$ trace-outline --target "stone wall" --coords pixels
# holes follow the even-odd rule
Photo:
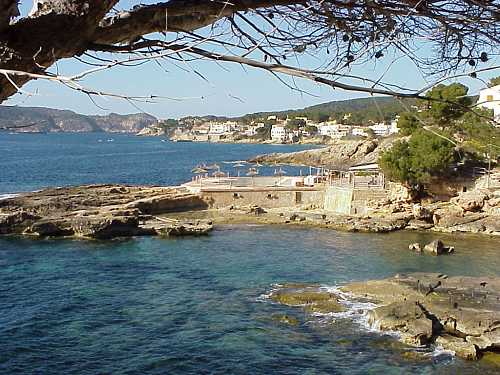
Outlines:
[[[325,210],[337,213],[349,215],[365,215],[368,211],[368,201],[382,200],[387,198],[389,194],[387,190],[381,189],[354,189],[347,187],[337,187],[333,186],[328,188],[325,194],[324,207]]]
[[[319,190],[298,189],[282,190],[273,189],[245,190],[214,190],[202,192],[202,199],[207,203],[210,208],[220,208],[232,206],[241,206],[256,205],[265,208],[295,207],[308,206],[318,208],[323,208],[324,192]]]
[[[325,193],[324,206],[324,210],[344,214],[351,214],[351,206],[353,198],[353,189],[348,187],[337,187],[333,186],[328,188]]]

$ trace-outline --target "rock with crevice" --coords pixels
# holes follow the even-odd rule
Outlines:
[[[500,277],[450,277],[444,274],[430,273],[415,273],[404,275],[397,275],[388,279],[354,283],[341,288],[351,293],[357,298],[368,299],[380,305],[368,314],[381,330],[395,330],[401,333],[403,339],[407,344],[418,345],[424,342],[428,345],[435,344],[456,352],[458,356],[469,360],[476,359],[488,352],[497,352],[500,348]],[[428,324],[423,317],[431,322],[432,334],[429,335]]]
[[[436,338],[435,344],[442,347],[444,349],[452,351],[458,356],[465,359],[470,360],[474,360],[478,359],[478,354],[475,346],[471,343],[460,337],[454,336],[448,334],[444,334]]]

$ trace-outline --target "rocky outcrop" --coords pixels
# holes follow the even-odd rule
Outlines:
[[[477,190],[475,191],[466,192],[461,194],[457,197],[451,199],[451,202],[460,208],[465,212],[471,212],[480,211],[484,206],[485,202],[488,198],[487,194]]]
[[[260,155],[250,160],[252,162],[266,163],[270,164],[275,163],[316,166],[320,165],[329,168],[344,169],[356,164],[377,162],[380,152],[388,148],[392,144],[392,140],[387,139],[381,140],[337,140],[332,142],[331,146],[323,148],[290,153],[277,153],[264,155]]]
[[[486,352],[498,352],[500,345],[500,278],[486,277],[482,278],[466,277],[451,277],[441,274],[414,273],[407,275],[398,275],[389,279],[355,283],[349,284],[341,289],[351,293],[358,298],[369,299],[380,306],[368,312],[370,324],[383,331],[396,331],[400,333],[402,341],[410,345],[439,345],[448,350],[452,350],[459,356],[470,360],[479,358]]]
[[[166,134],[164,128],[155,124],[146,127],[139,131],[136,135],[139,136],[161,136]]]
[[[429,204],[414,204],[404,201],[379,201],[369,206],[370,223],[376,222],[385,223],[389,222],[403,224],[390,226],[395,230],[399,229],[420,230],[431,230],[439,232],[456,233],[456,232],[485,234],[492,235],[500,235],[500,199],[496,194],[500,195],[500,191],[472,191],[467,193],[463,193],[448,202],[437,202]],[[368,221],[361,217],[356,220],[361,224]]]
[[[0,201],[0,234],[23,234],[44,237],[73,236],[77,237],[105,239],[122,236],[149,235],[199,235],[208,233],[212,228],[212,224],[201,221],[195,222],[163,219],[154,215],[158,215],[180,211],[206,208],[206,203],[198,196],[173,188],[138,186],[100,185],[93,185],[55,189],[49,189],[34,193],[22,194],[16,197]]]

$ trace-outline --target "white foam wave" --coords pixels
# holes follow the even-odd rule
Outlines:
[[[0,194],[0,200],[3,200],[16,197],[20,195],[21,194],[15,193],[11,193],[7,194]]]
[[[433,360],[438,362],[449,361],[453,360],[454,359],[456,354],[454,351],[445,349],[441,346],[438,345],[434,347],[433,351],[425,354],[423,355],[427,356],[432,357]]]
[[[256,299],[257,302],[268,302],[270,301],[270,297],[278,290],[284,286],[282,284],[274,283],[275,284],[271,284],[271,287],[269,291],[258,296]]]
[[[379,306],[381,306],[369,301],[364,301],[355,297],[352,293],[343,291],[337,286],[321,285],[320,290],[335,294],[338,298],[339,303],[345,307],[345,311],[328,313],[314,313],[313,315],[321,322],[331,322],[339,319],[347,319],[355,323],[363,330],[380,334],[389,335],[399,339],[400,335],[399,332],[380,329],[380,322],[376,321],[372,322],[370,320],[370,312]]]

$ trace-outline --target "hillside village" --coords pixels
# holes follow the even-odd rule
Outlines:
[[[404,112],[404,107],[386,109],[374,101],[372,105],[365,101],[365,109],[357,108],[353,111],[314,114],[307,110],[292,112],[267,113],[257,117],[250,118],[246,116],[233,119],[209,117],[187,117],[176,121],[175,126],[170,125],[168,134],[173,141],[224,142],[242,142],[287,143],[326,143],[333,140],[364,138],[379,138],[391,136],[399,132],[398,123],[400,113]],[[478,106],[493,111],[495,118],[500,118],[500,84],[481,91],[477,100]],[[421,112],[421,108],[414,103],[407,107],[416,112]],[[373,111],[373,105],[377,110]]]
[[[276,143],[294,143],[306,140],[318,140],[340,139],[348,137],[367,137],[371,136],[384,137],[398,132],[398,116],[390,122],[381,122],[377,123],[352,125],[348,123],[351,114],[346,114],[342,122],[330,119],[320,122],[302,116],[281,118],[276,115],[271,115],[263,119],[246,124],[236,121],[199,121],[191,123],[181,122],[171,138],[178,141],[187,140],[206,142],[237,141],[266,141]]]

